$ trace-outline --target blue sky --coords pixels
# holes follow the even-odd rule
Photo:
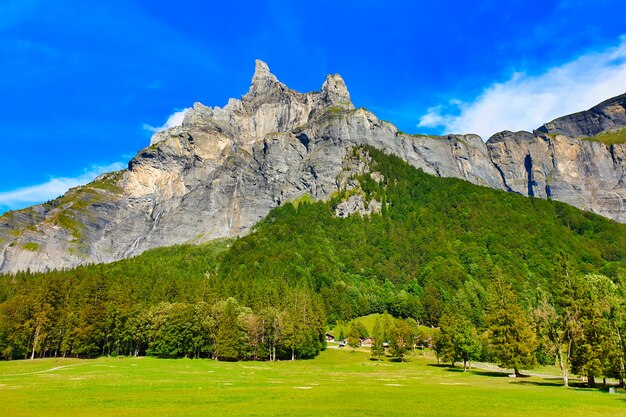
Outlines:
[[[589,107],[606,98],[626,92],[626,8],[621,1],[390,1],[280,1],[228,2],[136,0],[0,0],[0,123],[2,127],[0,159],[0,213],[55,198],[68,187],[87,182],[99,173],[124,167],[130,158],[149,143],[150,127],[164,126],[169,116],[199,101],[209,106],[223,106],[229,97],[239,97],[247,91],[257,57],[265,61],[280,80],[298,91],[318,90],[328,73],[340,73],[346,81],[355,105],[365,107],[407,132],[436,133],[479,133],[485,140],[500,129],[532,129],[555,117]]]

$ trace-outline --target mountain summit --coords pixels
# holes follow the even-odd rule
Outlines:
[[[307,194],[316,200],[326,200],[341,187],[342,164],[352,147],[370,145],[402,158],[412,165],[432,175],[461,178],[476,184],[530,196],[559,200],[626,223],[625,144],[606,144],[601,141],[603,133],[618,134],[626,125],[623,115],[623,95],[607,102],[607,106],[552,121],[534,132],[500,132],[485,142],[477,135],[451,135],[440,137],[407,135],[363,108],[354,108],[344,80],[338,75],[328,75],[319,92],[303,93],[290,89],[279,81],[264,62],[257,60],[250,90],[240,99],[232,99],[222,108],[195,103],[185,115],[182,125],[154,134],[150,144],[131,160],[126,170],[101,176],[92,183],[72,190],[52,202],[7,213],[0,218],[0,272],[66,268],[87,263],[109,262],[138,254],[151,248],[182,243],[198,243],[221,237],[244,235],[274,207]],[[599,135],[596,141],[582,137]]]

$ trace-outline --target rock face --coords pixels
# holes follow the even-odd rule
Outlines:
[[[585,112],[555,120],[534,132],[500,132],[485,143],[477,135],[452,135],[440,137],[405,135],[367,110],[353,107],[344,80],[338,75],[328,76],[320,91],[303,94],[289,89],[272,74],[265,63],[257,60],[250,90],[239,100],[232,98],[224,108],[211,108],[197,103],[186,113],[182,125],[154,135],[150,145],[130,161],[127,170],[102,176],[90,184],[70,190],[66,195],[49,203],[6,214],[0,218],[0,272],[66,268],[88,263],[109,262],[138,254],[151,248],[182,243],[198,243],[221,237],[243,235],[274,207],[307,194],[315,200],[326,199],[346,183],[342,179],[342,166],[350,149],[359,145],[371,145],[399,156],[414,166],[434,175],[461,178],[476,184],[542,198],[550,197],[626,223],[625,145],[607,145],[575,138],[624,125],[624,96],[605,102],[589,111],[598,117]],[[381,210],[375,203],[367,206],[356,196],[339,209],[338,215],[361,214]]]
[[[573,138],[592,137],[603,132],[623,128],[626,126],[626,93],[605,101],[586,111],[581,112],[558,118],[550,122],[545,124],[538,129],[540,133],[564,135]]]

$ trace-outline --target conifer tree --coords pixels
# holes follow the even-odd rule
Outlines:
[[[510,284],[505,281],[499,270],[496,270],[489,289],[489,307],[486,317],[490,347],[500,366],[513,369],[517,377],[521,376],[519,369],[532,367],[535,362],[536,336],[525,312],[520,305],[520,301]]]
[[[350,325],[348,333],[348,345],[353,348],[359,347],[360,345],[360,336],[359,331],[355,323],[355,321],[353,321]]]
[[[223,311],[221,312],[216,339],[216,355],[219,360],[233,361],[240,358],[240,354],[242,342],[242,331],[239,320],[239,306],[233,298],[229,298],[224,304]]]
[[[379,318],[377,317],[374,324],[372,335],[371,356],[379,361],[384,354],[383,338],[381,326]]]

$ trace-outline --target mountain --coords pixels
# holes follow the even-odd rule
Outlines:
[[[605,101],[590,109],[589,110],[558,118],[544,125],[537,130],[540,132],[550,134],[558,134],[574,138],[578,138],[593,137],[607,131],[618,130],[622,130],[626,124],[626,94],[624,94]]]
[[[389,122],[382,121],[366,109],[354,107],[345,83],[339,75],[328,75],[320,91],[303,94],[289,89],[272,74],[265,63],[257,60],[250,90],[239,100],[232,98],[224,108],[212,108],[196,103],[186,114],[182,125],[154,135],[149,146],[130,161],[127,170],[101,176],[92,183],[72,190],[52,202],[4,214],[0,219],[0,273],[22,270],[42,271],[92,263],[104,263],[133,256],[151,248],[183,243],[199,243],[218,238],[244,235],[274,208],[308,194],[313,200],[327,200],[342,188],[343,163],[353,147],[368,145],[398,156],[428,174],[464,179],[475,184],[541,198],[549,197],[626,223],[625,144],[602,142],[602,133],[620,134],[619,127],[624,125],[624,95],[610,100],[589,111],[556,120],[533,132],[500,132],[485,142],[475,134],[437,137],[404,134]],[[365,206],[354,196],[336,215],[346,215]],[[583,135],[601,135],[591,141]]]
[[[325,202],[303,197],[275,208],[246,235],[237,239],[217,239],[203,245],[179,245],[149,250],[137,256],[106,264],[94,264],[63,271],[0,275],[0,356],[8,359],[41,356],[153,355],[171,357],[225,357],[223,346],[230,346],[228,359],[245,358],[280,359],[313,357],[322,349],[326,324],[382,311],[430,326],[445,325],[445,312],[455,308],[483,333],[492,300],[489,295],[494,281],[505,278],[529,313],[548,298],[556,305],[571,305],[565,324],[573,319],[592,330],[584,339],[583,349],[619,364],[614,355],[603,353],[620,343],[608,341],[607,331],[616,342],[623,329],[626,271],[626,226],[557,201],[531,198],[472,184],[466,181],[429,175],[371,146],[351,148],[342,162],[339,190]],[[541,351],[544,362],[554,364],[552,353]],[[592,320],[582,317],[583,311],[597,311]]]

